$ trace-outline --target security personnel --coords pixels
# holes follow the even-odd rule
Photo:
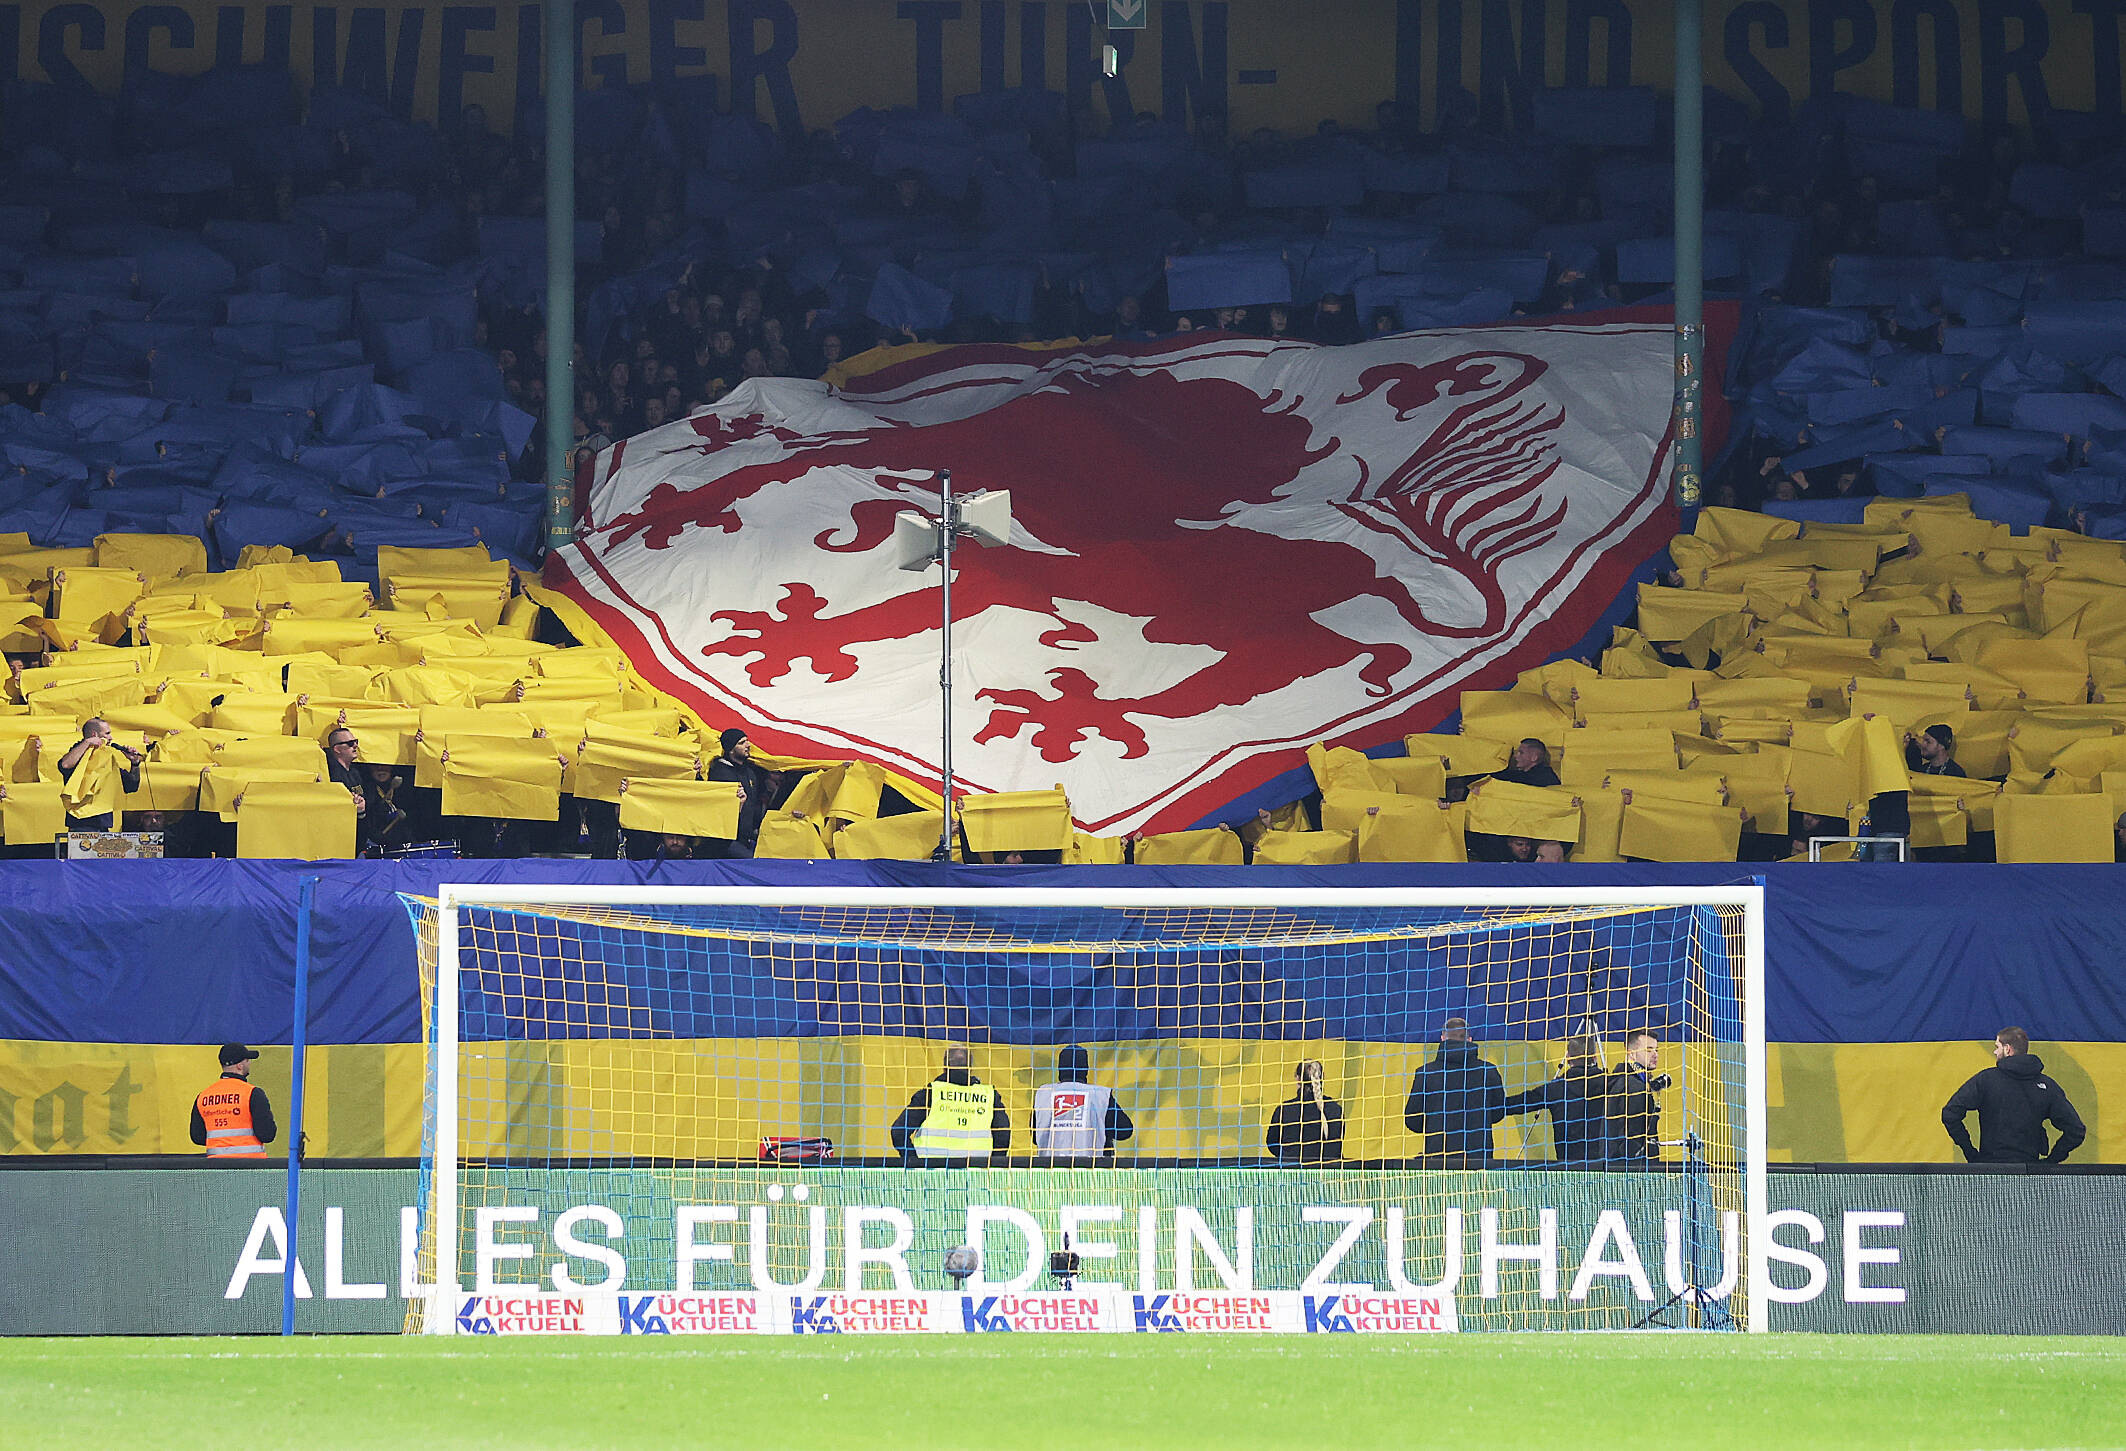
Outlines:
[[[220,1048],[221,1077],[197,1096],[191,1116],[191,1135],[193,1143],[205,1146],[209,1159],[265,1159],[264,1147],[277,1137],[277,1125],[265,1092],[248,1081],[250,1068],[258,1053],[240,1043],[228,1043]]]
[[[945,1050],[943,1071],[929,1083],[917,1090],[890,1128],[891,1143],[907,1163],[940,1168],[981,1166],[1004,1154],[1011,1142],[1010,1120],[996,1090],[972,1076],[970,1050],[957,1045]]]

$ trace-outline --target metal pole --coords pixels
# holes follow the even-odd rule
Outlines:
[[[299,880],[295,943],[290,1114],[284,1216],[286,1235],[286,1267],[283,1277],[281,1335],[294,1335],[298,1265],[298,1229],[300,1210],[300,1168],[302,1156],[312,909],[319,877],[306,875]]]
[[[952,816],[953,792],[952,750],[953,738],[952,671],[952,558],[957,522],[950,487],[950,470],[940,470],[939,556],[942,568],[942,635],[940,676],[942,728],[941,764],[943,817],[940,841],[933,860],[949,863],[952,858],[953,821]]]
[[[574,224],[576,207],[573,167],[575,151],[576,25],[574,0],[543,0],[543,32],[546,62],[545,99],[547,285],[546,435],[547,489],[545,547],[550,552],[572,542],[575,518],[572,354],[574,347],[575,274]]]
[[[1674,164],[1675,300],[1674,306],[1676,377],[1673,416],[1676,449],[1672,497],[1679,508],[1692,511],[1700,505],[1702,490],[1701,402],[1704,355],[1703,296],[1703,59],[1702,0],[1674,0]]]

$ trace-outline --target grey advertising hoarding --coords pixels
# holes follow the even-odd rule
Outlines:
[[[923,1196],[932,1212],[908,1260],[920,1280],[934,1269],[927,1242],[985,1233],[1000,1276],[1042,1246],[1058,1245],[1066,1211],[1087,1248],[1111,1249],[1102,1277],[1172,1274],[1172,1250],[1195,1233],[1206,1251],[1202,1273],[1246,1273],[1251,1289],[1299,1289],[1309,1276],[1391,1289],[1393,1276],[1430,1280],[1458,1273],[1465,1329],[1634,1323],[1675,1274],[1659,1213],[1634,1205],[1620,1175],[1407,1175],[1406,1215],[1337,1218],[1334,1206],[1382,1198],[1379,1174],[1354,1194],[1353,1171],[973,1172],[957,1179],[949,1206],[935,1197],[941,1181],[888,1170],[756,1171],[728,1175],[730,1210],[701,1234],[700,1283],[753,1284],[747,1233],[775,1240],[775,1279],[801,1273],[809,1219],[835,1217],[815,1253],[830,1285],[841,1287],[844,1222]],[[2126,1274],[2115,1248],[2126,1235],[2126,1197],[2110,1176],[1775,1174],[1771,1328],[1839,1332],[2126,1333]],[[0,1334],[227,1334],[277,1331],[285,1261],[281,1170],[218,1167],[174,1170],[14,1170],[0,1174]],[[298,1242],[299,1329],[312,1332],[394,1332],[404,1325],[406,1292],[416,1284],[413,1169],[317,1169],[307,1174]],[[583,1284],[620,1271],[631,1288],[673,1285],[673,1233],[644,1195],[567,1193],[507,1231],[524,1256],[500,1261],[497,1279],[551,1282],[556,1267]],[[600,1201],[619,1203],[613,1236],[599,1236]],[[1552,1264],[1535,1264],[1530,1246],[1550,1240]],[[1451,1264],[1442,1229],[1461,1228]],[[1156,1261],[1133,1238],[1158,1235]],[[1626,1200],[1604,1229],[1601,1206]]]

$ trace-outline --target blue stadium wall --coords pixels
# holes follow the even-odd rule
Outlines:
[[[1429,129],[1442,107],[1474,105],[1487,130],[1525,121],[1541,88],[1663,87],[1672,70],[1668,0],[1149,0],[1147,29],[1106,33],[1083,0],[918,0],[578,0],[583,83],[589,90],[652,85],[702,110],[736,108],[793,133],[825,126],[859,106],[945,110],[960,94],[1025,85],[1060,91],[1097,114],[1128,117],[1147,111],[1192,127],[1204,113],[1225,114],[1237,136],[1263,126],[1306,135],[1324,118],[1370,128],[1376,102],[1394,96]],[[323,82],[386,97],[402,116],[430,122],[477,103],[498,126],[536,121],[541,73],[538,4],[353,4],[29,0],[0,5],[0,77],[112,93],[150,74],[190,75],[221,66],[262,63],[291,70],[304,87]],[[1706,81],[1742,114],[1781,120],[1810,100],[1839,94],[1940,111],[1974,123],[2045,126],[2065,112],[2116,125],[2121,117],[2120,8],[2087,0],[1954,0],[1918,6],[1891,0],[1706,0]],[[1118,75],[1100,75],[1100,46],[1111,39],[1120,54]]]
[[[1985,1044],[2006,1023],[2025,1026],[2091,1128],[2079,1161],[2126,1163],[2126,985],[2126,913],[2114,868],[1915,865],[1768,868],[1770,1141],[1775,1162],[1951,1162],[1937,1110],[1958,1083],[1989,1062]],[[0,887],[0,1155],[189,1153],[190,1099],[215,1072],[211,1046],[232,1038],[267,1046],[291,1041],[296,865],[266,862],[10,864]],[[1710,884],[1743,880],[1736,866],[1583,868],[1537,877],[1527,869],[1360,866],[1329,868],[970,868],[888,863],[614,864],[530,862],[320,863],[312,1005],[309,1128],[314,1156],[352,1158],[417,1154],[421,1084],[415,943],[397,892],[430,893],[441,880],[900,886],[1369,886]],[[1415,1152],[1398,1122],[1405,1067],[1400,1056],[1363,1087],[1355,1083],[1351,1153],[1392,1158]],[[998,1075],[1033,1073],[1035,1049],[992,1047]],[[286,1103],[287,1054],[268,1053],[258,1080]],[[934,1048],[913,1037],[903,1044],[912,1064]],[[783,1050],[764,1038],[751,1050],[766,1059]],[[1384,1045],[1351,1045],[1354,1064]]]

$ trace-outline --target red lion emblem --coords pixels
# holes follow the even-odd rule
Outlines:
[[[897,575],[877,559],[897,513],[936,502],[935,470],[950,469],[954,489],[1009,488],[1016,522],[1010,547],[960,550],[953,591],[957,620],[995,622],[1019,644],[983,655],[974,696],[971,778],[991,786],[1045,784],[1088,757],[1107,773],[1196,739],[1208,755],[1236,741],[1302,743],[1354,715],[1451,681],[1456,664],[1509,641],[1572,551],[1643,507],[1665,417],[1635,419],[1634,477],[1605,492],[1560,486],[1568,449],[1599,454],[1551,378],[1555,350],[1478,335],[1327,351],[1224,337],[1178,350],[1123,349],[1035,356],[1004,349],[957,349],[860,381],[842,396],[799,383],[788,407],[771,386],[616,449],[594,501],[594,530],[579,547],[609,583],[668,578],[683,555],[690,612],[626,589],[631,602],[660,613],[671,664],[720,683],[722,695],[766,701],[793,683],[844,692],[848,721],[866,719],[866,684],[923,659],[920,638],[937,627],[936,576]],[[1146,819],[1148,799],[1087,802],[1089,820]],[[1008,750],[1025,759],[1022,772],[985,768]]]

